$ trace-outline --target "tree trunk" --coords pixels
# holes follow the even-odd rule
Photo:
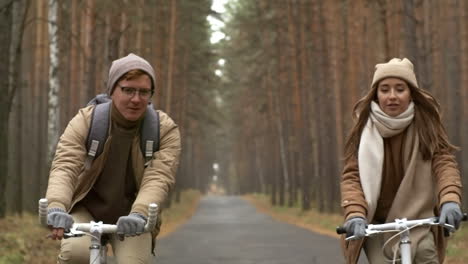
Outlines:
[[[177,0],[171,0],[171,10],[170,14],[171,20],[170,20],[169,43],[169,51],[168,70],[166,91],[165,100],[165,110],[169,115],[171,112],[171,104],[173,84],[174,73],[175,63],[175,48],[177,29],[176,30],[177,24]]]
[[[97,68],[97,56],[96,47],[98,44],[98,40],[96,32],[97,31],[95,19],[96,19],[94,0],[86,0],[86,9],[84,12],[85,17],[84,22],[85,26],[84,41],[84,71],[85,75],[83,81],[85,95],[83,99],[86,102],[93,98],[97,93],[96,81],[98,73],[96,70]]]
[[[13,18],[13,6],[16,3],[12,3],[7,7],[5,7],[6,10],[0,13],[0,50],[9,50],[9,58],[8,63],[0,63],[0,91],[8,96],[0,96],[0,144],[3,148],[0,154],[0,218],[3,218],[6,214],[6,196],[5,192],[8,175],[8,164],[9,160],[8,155],[8,143],[9,113],[8,108],[10,88],[11,70],[9,69],[13,67],[12,61],[15,57],[15,52],[11,50],[13,46],[12,43],[12,32],[14,28],[12,20]]]
[[[5,146],[0,155],[0,219],[6,215],[6,202],[5,189],[8,176],[8,167],[9,163],[8,146],[9,142],[8,138],[9,128],[9,122],[13,99],[15,95],[20,78],[19,78],[21,63],[21,45],[25,24],[26,17],[29,6],[29,1],[24,0],[22,1],[13,1],[7,8],[0,18],[2,22],[0,27],[2,31],[3,38],[0,43],[2,50],[8,50],[8,62],[1,66],[2,67],[0,72],[3,81],[0,91],[4,96],[0,96],[0,146]]]
[[[464,119],[461,123],[461,134],[465,135],[462,139],[462,143],[461,148],[462,149],[461,156],[462,154],[461,160],[466,162],[460,162],[461,166],[461,175],[465,175],[462,178],[463,186],[468,186],[468,176],[467,178],[468,170],[468,150],[468,139],[466,135],[468,135],[468,71],[468,1],[461,1],[460,13],[460,17],[461,41],[461,81],[462,85],[461,89],[461,93],[463,112],[462,116]],[[465,190],[463,197],[462,205],[463,203],[465,211],[468,205],[468,196]]]
[[[58,56],[59,56],[58,48],[57,19],[57,0],[49,0],[48,2],[49,8],[48,12],[49,48],[49,55],[50,59],[49,70],[49,82],[48,105],[48,157],[47,161],[48,167],[51,162],[55,153],[56,145],[58,141],[59,133],[60,110],[59,105],[59,80],[58,76],[59,62]]]

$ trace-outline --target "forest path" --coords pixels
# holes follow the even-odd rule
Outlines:
[[[230,196],[218,196],[210,195],[201,199],[199,206],[194,216],[177,230],[157,242],[156,253],[157,257],[155,263],[162,264],[262,264],[297,264],[344,263],[338,239],[320,235],[298,227],[277,221],[264,214],[257,212],[255,208],[240,197]]]

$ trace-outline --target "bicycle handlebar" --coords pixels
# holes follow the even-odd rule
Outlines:
[[[102,224],[101,222],[97,223],[92,221],[89,223],[74,223],[72,229],[75,230],[85,232],[92,232],[95,228],[99,228],[101,233],[115,233],[117,229],[117,225],[107,224]],[[148,218],[147,222],[145,226],[145,232],[151,231],[154,227],[156,223],[157,219],[157,212],[158,206],[154,203],[150,203],[148,210]],[[39,221],[42,226],[47,226],[47,212],[48,200],[44,198],[39,200]]]
[[[405,223],[406,227],[410,228],[416,225],[425,224],[438,224],[439,218],[437,217],[433,217],[431,218],[416,220],[405,220]],[[367,225],[366,228],[374,230],[384,231],[385,230],[397,230],[399,226],[398,220],[394,222],[376,225]],[[342,234],[346,234],[346,229],[342,226],[338,226],[336,229],[336,233],[340,235]],[[468,221],[468,214],[464,212],[462,219],[462,221]]]

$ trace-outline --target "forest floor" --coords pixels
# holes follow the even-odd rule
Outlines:
[[[37,215],[33,214],[25,214],[22,216],[8,216],[4,219],[0,219],[0,264],[17,264],[30,263],[38,264],[55,263],[56,257],[60,246],[60,242],[47,239],[48,230],[39,225]],[[180,203],[173,203],[169,209],[165,209],[162,214],[163,225],[160,233],[158,239],[165,236],[174,230],[192,216],[196,209],[201,196],[198,191],[190,190],[182,193]]]
[[[328,214],[320,213],[314,209],[304,212],[299,205],[294,207],[274,206],[271,205],[269,196],[260,194],[245,195],[244,198],[256,206],[258,210],[273,217],[275,219],[285,222],[322,234],[337,238],[339,238],[335,231],[337,226],[342,225],[343,217],[339,214]],[[449,239],[447,251],[447,256],[444,263],[449,264],[464,264],[468,263],[468,223],[462,223],[460,229]]]

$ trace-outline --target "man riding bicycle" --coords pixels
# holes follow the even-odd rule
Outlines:
[[[408,59],[400,59],[394,58],[387,63],[377,64],[370,90],[354,107],[353,116],[357,121],[345,145],[345,163],[341,181],[342,206],[345,216],[344,227],[348,236],[353,236],[357,240],[345,241],[343,236],[342,244],[347,262],[356,264],[362,247],[370,263],[384,263],[392,254],[392,246],[386,247],[383,255],[382,248],[387,238],[393,235],[364,238],[366,224],[381,224],[393,221],[398,218],[417,219],[439,216],[441,224],[448,223],[457,229],[463,216],[460,209],[461,193],[462,188],[459,170],[453,152],[456,148],[449,141],[441,120],[439,103],[431,94],[419,87],[412,64]],[[441,228],[418,227],[411,230],[411,248],[413,263],[443,263],[446,242]]]
[[[91,105],[79,110],[78,114],[70,121],[59,141],[54,159],[52,163],[46,197],[49,201],[47,221],[52,230],[52,239],[62,239],[64,231],[70,229],[74,221],[78,222],[101,221],[105,223],[117,225],[117,235],[113,235],[108,238],[111,244],[118,263],[149,263],[154,247],[154,239],[159,232],[160,224],[150,233],[143,233],[148,214],[148,203],[164,204],[175,181],[175,175],[179,160],[180,150],[180,134],[177,126],[169,116],[161,111],[157,111],[159,123],[155,125],[159,130],[157,151],[142,150],[140,133],[144,122],[151,122],[146,119],[152,110],[149,105],[155,89],[155,75],[152,66],[144,59],[132,53],[113,62],[110,68],[107,85],[107,92],[112,100],[110,104],[108,134],[104,142],[100,142],[102,150],[98,156],[88,149],[87,143],[93,118],[98,118],[93,113],[98,105]],[[89,259],[89,250],[90,238],[86,236],[62,240],[58,263],[87,263]]]

